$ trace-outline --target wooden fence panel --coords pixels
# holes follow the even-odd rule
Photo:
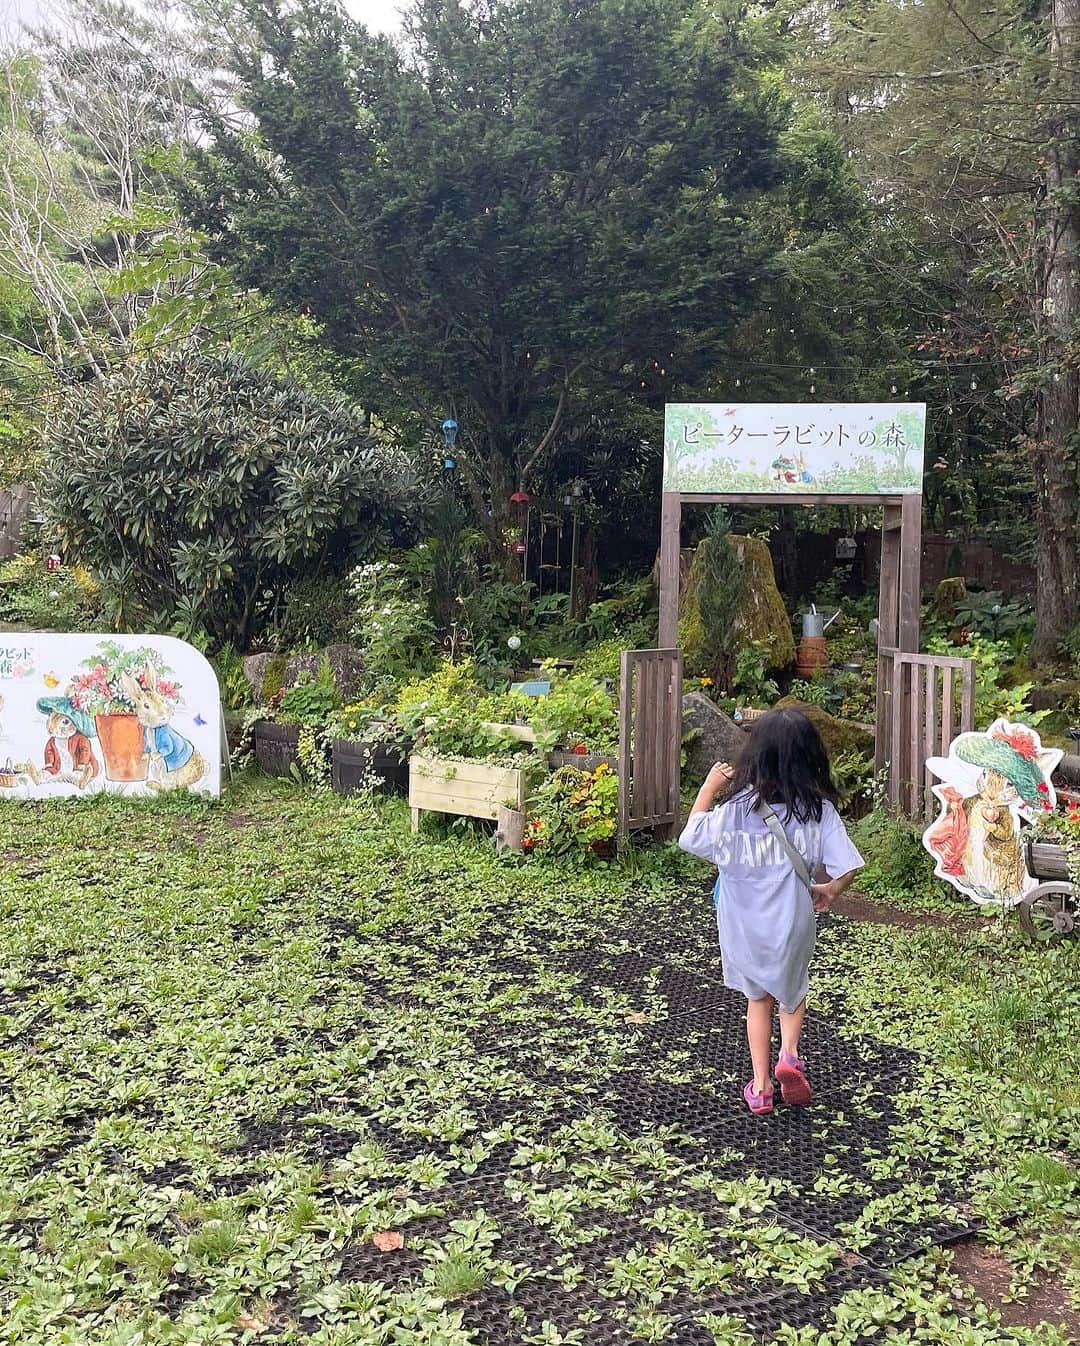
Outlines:
[[[916,821],[927,822],[936,815],[937,804],[931,789],[935,779],[924,764],[929,756],[945,756],[955,735],[974,729],[974,663],[973,659],[915,654],[887,648],[879,651],[879,698],[885,714],[879,716],[877,725],[878,761],[888,768],[887,797],[891,806]]]
[[[683,662],[682,651],[675,649],[623,651],[621,662],[619,771],[619,837],[646,828],[663,837],[672,835],[680,822],[680,751],[681,747]]]

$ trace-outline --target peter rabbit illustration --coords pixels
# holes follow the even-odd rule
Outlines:
[[[144,749],[149,759],[148,788],[156,791],[194,786],[207,772],[206,764],[191,742],[171,728],[169,724],[171,712],[165,699],[158,690],[157,675],[151,663],[147,662],[143,674],[143,683],[129,673],[121,673],[121,685],[133,704],[138,721],[143,728]]]

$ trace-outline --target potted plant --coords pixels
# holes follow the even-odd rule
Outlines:
[[[536,700],[530,709],[529,719],[538,747],[546,753],[549,764],[554,770],[567,765],[590,771],[602,763],[614,769],[617,765],[618,717],[611,694],[594,678],[585,674],[567,676],[549,665],[544,665],[552,680],[549,692]]]
[[[607,763],[601,762],[589,772],[570,766],[561,767],[544,780],[529,801],[529,814],[523,844],[525,851],[559,856],[586,855],[609,856],[613,853],[617,829],[618,809],[618,776]]]
[[[259,767],[268,774],[278,776],[295,776],[299,768],[299,751],[301,730],[322,731],[340,707],[341,699],[328,661],[324,660],[315,676],[304,671],[292,687],[278,692],[267,702],[266,714],[253,723],[252,732],[255,759]]]
[[[333,727],[331,744],[332,788],[339,794],[347,795],[366,788],[403,795],[407,793],[409,777],[408,754],[410,739],[404,728],[388,708],[371,703],[355,703],[342,709]]]
[[[116,642],[105,640],[100,643],[96,652],[80,664],[87,672],[73,674],[67,695],[76,710],[93,719],[107,779],[117,782],[137,782],[146,780],[149,761],[144,742],[144,729],[136,717],[134,704],[124,686],[125,676],[132,678],[143,688],[147,688],[146,671],[148,667],[153,670],[157,694],[171,707],[179,700],[180,689],[159,653],[148,647],[124,650]]]
[[[1025,832],[1026,863],[1030,874],[1039,881],[1038,886],[1025,896],[1019,907],[1020,921],[1029,937],[1042,942],[1074,936],[1080,931],[1080,804],[1070,801],[1056,811],[1048,807]]]

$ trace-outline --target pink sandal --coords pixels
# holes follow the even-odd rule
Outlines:
[[[781,1051],[774,1074],[780,1086],[781,1096],[784,1103],[791,1106],[804,1106],[812,1102],[813,1092],[806,1075],[804,1062],[787,1051]]]
[[[755,1093],[752,1080],[744,1087],[743,1096],[749,1110],[753,1114],[758,1116],[771,1114],[774,1109],[774,1096],[772,1091],[765,1093]]]

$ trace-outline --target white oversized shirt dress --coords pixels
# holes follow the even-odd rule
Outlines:
[[[770,834],[761,815],[753,810],[749,794],[743,792],[708,812],[691,814],[678,843],[682,849],[716,865],[719,871],[714,894],[725,985],[755,1000],[771,994],[785,1011],[794,1011],[807,995],[809,965],[816,943],[816,921],[810,893],[795,873],[792,862],[777,839]],[[832,879],[864,866],[834,806],[824,801],[821,823],[784,817],[783,805],[775,807],[789,842],[805,858],[811,876],[822,866]]]

